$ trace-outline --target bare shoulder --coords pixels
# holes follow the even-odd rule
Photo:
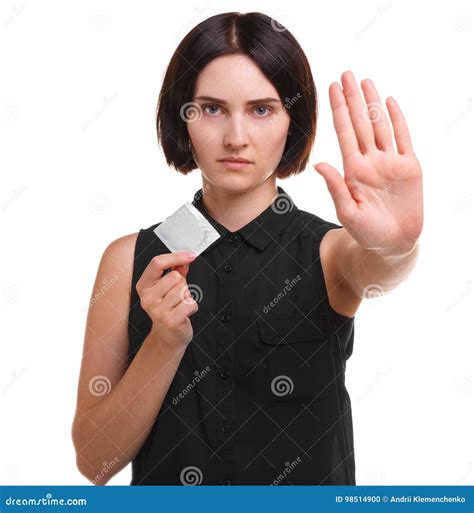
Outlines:
[[[116,271],[119,277],[123,277],[122,284],[126,281],[130,290],[133,268],[135,247],[138,235],[138,231],[131,234],[125,235],[114,240],[107,246],[102,256],[98,271],[107,274],[111,274],[112,271]]]
[[[341,315],[349,317],[354,317],[362,301],[362,299],[348,286],[344,276],[341,276],[336,265],[337,259],[341,257],[338,253],[338,242],[344,228],[335,228],[327,231],[323,237],[320,244],[320,255],[326,288],[328,292],[328,299],[331,306],[335,311]]]

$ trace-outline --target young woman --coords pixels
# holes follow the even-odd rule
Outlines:
[[[329,95],[345,174],[322,162],[314,167],[325,179],[341,225],[299,209],[276,180],[304,171],[315,137],[317,113],[316,91],[308,61],[294,37],[278,23],[262,13],[226,13],[208,18],[193,29],[177,47],[166,72],[157,110],[158,137],[169,165],[184,174],[200,169],[203,187],[195,193],[193,203],[222,236],[196,258],[183,252],[171,253],[153,231],[160,223],[113,241],[106,249],[99,266],[88,316],[73,433],[78,468],[93,484],[104,484],[131,461],[134,485],[183,484],[355,484],[355,462],[350,398],[344,384],[345,367],[354,345],[354,317],[363,298],[393,289],[408,276],[415,264],[423,221],[421,172],[402,113],[392,97],[386,101],[388,117],[371,80],[362,80],[363,98],[352,72],[343,72],[341,83],[330,84]]]

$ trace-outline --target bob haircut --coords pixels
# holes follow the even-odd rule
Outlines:
[[[183,39],[172,56],[165,74],[157,105],[156,122],[158,140],[163,149],[168,164],[184,175],[198,167],[194,159],[187,126],[187,120],[182,109],[192,105],[192,100],[198,75],[206,65],[219,56],[241,54],[251,58],[276,89],[290,117],[290,123],[287,140],[280,162],[275,170],[279,179],[304,171],[315,139],[317,115],[317,93],[308,61],[303,51],[293,35],[275,20],[264,14],[257,12],[246,13],[228,12],[210,17],[193,28]]]

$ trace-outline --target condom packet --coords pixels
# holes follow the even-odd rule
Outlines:
[[[186,202],[160,224],[153,231],[158,237],[168,248],[172,252],[185,251],[194,253],[198,255],[202,252],[221,236],[219,232],[215,229],[197,208],[191,202]]]

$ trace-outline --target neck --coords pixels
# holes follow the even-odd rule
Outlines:
[[[272,177],[254,188],[241,192],[228,192],[210,184],[203,178],[203,190],[204,192],[202,200],[204,207],[210,216],[231,232],[235,232],[249,223],[270,206],[272,201],[278,193],[276,182],[276,178]]]

